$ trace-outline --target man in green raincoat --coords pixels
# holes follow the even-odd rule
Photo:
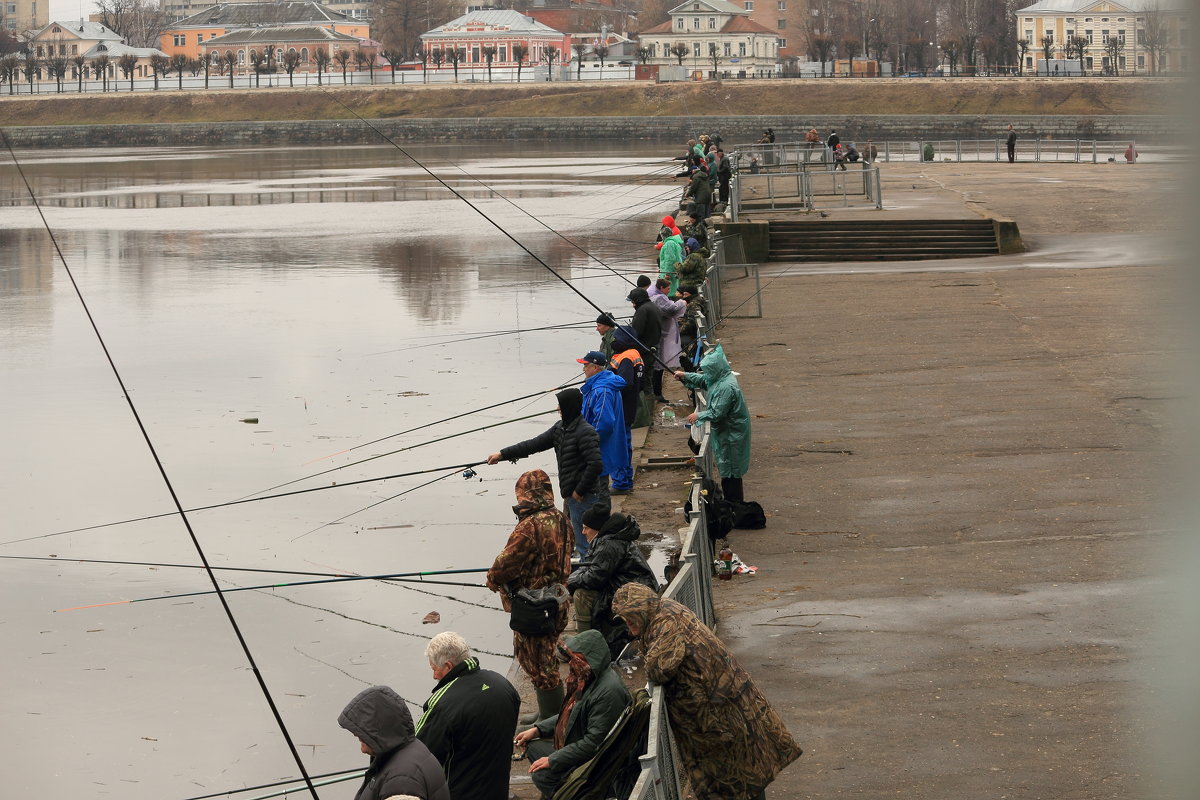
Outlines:
[[[668,294],[675,295],[679,280],[677,272],[678,266],[684,259],[683,246],[683,241],[678,229],[668,230],[664,228],[662,241],[658,250],[659,277],[672,281]]]
[[[674,372],[675,378],[691,389],[704,389],[707,407],[702,412],[693,412],[686,420],[691,423],[704,422],[710,423],[716,464],[721,476],[722,490],[727,500],[744,502],[742,478],[750,466],[751,432],[750,414],[743,395],[724,353],[723,346],[719,345],[702,357],[698,373]]]

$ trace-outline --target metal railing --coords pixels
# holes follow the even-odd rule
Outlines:
[[[735,171],[730,187],[730,216],[735,223],[746,211],[813,211],[819,208],[846,207],[853,205],[872,205],[876,208],[883,208],[880,169],[863,162],[856,162],[852,168],[836,169],[826,165],[816,169],[807,164],[793,170],[753,173],[740,170]]]
[[[851,142],[865,161],[894,162],[914,161],[943,162],[1007,162],[1006,138],[985,139],[939,139],[869,142],[865,143]],[[752,158],[756,161],[758,172],[762,173],[827,168],[833,161],[832,150],[823,144],[800,141],[738,145],[731,150],[741,158],[741,168],[749,170]],[[1120,157],[1130,142],[1079,139],[1019,138],[1016,145],[1016,159],[1020,161],[1092,162]],[[877,154],[871,157],[872,146]]]

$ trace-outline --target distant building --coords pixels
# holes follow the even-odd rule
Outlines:
[[[134,48],[125,44],[120,35],[100,23],[86,21],[54,22],[47,25],[32,36],[29,43],[31,51],[37,58],[65,57],[69,62],[80,56],[90,63],[103,54],[109,58],[108,74],[110,78],[123,77],[116,62],[124,55],[132,55],[138,60],[133,72],[135,79],[154,75],[149,62],[153,55],[166,55],[155,48]]]
[[[1087,73],[1152,74],[1189,72],[1190,30],[1186,0],[1042,0],[1015,13],[1018,38],[1029,41],[1029,48],[1024,57],[1023,69],[1033,71],[1038,63],[1046,60],[1043,40],[1047,35],[1053,39],[1049,55],[1050,63],[1076,57],[1065,50],[1069,40],[1075,37],[1087,38],[1082,67]],[[1115,64],[1107,44],[1111,39],[1118,43]]]
[[[598,31],[605,28],[618,34],[624,34],[629,31],[633,13],[626,6],[617,4],[612,0],[529,0],[520,11],[528,16],[555,30],[573,34],[583,31]]]
[[[713,59],[717,60],[716,74],[733,77],[772,77],[778,72],[779,38],[774,31],[750,19],[750,12],[725,0],[690,0],[671,9],[669,21],[639,33],[639,41],[649,52],[648,64],[666,65],[679,63],[678,57],[671,52],[677,44],[687,48],[681,64],[688,69],[710,75],[714,72]]]
[[[241,2],[241,0],[160,0],[162,10],[168,14],[170,18],[178,20],[217,6]],[[372,0],[326,0],[325,5],[335,12],[360,21],[367,21],[371,18]],[[244,0],[249,3],[261,2],[259,0]],[[45,3],[49,0],[40,0]]]
[[[370,25],[362,20],[353,18],[315,2],[286,2],[224,3],[213,6],[176,22],[165,28],[160,35],[160,48],[169,55],[182,54],[190,58],[199,58],[209,41],[236,31],[258,28],[279,28],[284,27],[307,28],[318,27],[359,39],[370,39]]]
[[[49,0],[0,0],[4,4],[0,18],[3,25],[10,33],[17,34],[31,33],[45,27],[49,22]]]
[[[519,45],[527,47],[524,65],[538,65],[549,47],[554,46],[560,53],[558,63],[564,63],[571,58],[571,37],[518,12],[509,10],[483,10],[468,13],[421,35],[424,52],[458,50],[462,57],[458,66],[459,70],[486,67],[486,59],[483,54],[483,48],[493,46],[497,48],[497,54],[491,65],[496,68],[517,67],[512,47]],[[446,58],[439,68],[453,70],[455,66]],[[426,69],[437,70],[438,66],[431,60],[426,64]]]
[[[253,62],[250,53],[270,53],[276,72],[284,72],[282,66],[286,52],[295,51],[299,57],[297,72],[314,72],[316,52],[323,49],[330,57],[330,65],[336,53],[342,50],[367,52],[373,60],[377,57],[377,43],[371,41],[369,47],[363,40],[322,27],[308,26],[257,28],[239,30],[205,41],[203,47],[205,56],[213,63],[228,63],[227,56],[233,55],[238,70],[246,70]],[[350,61],[350,69],[357,69],[356,61]],[[334,71],[327,67],[326,71]]]

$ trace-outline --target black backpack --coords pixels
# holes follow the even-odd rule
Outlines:
[[[709,478],[705,478],[702,483],[702,502],[704,507],[709,538],[714,541],[725,537],[734,527],[734,511],[730,503],[726,501],[719,486]],[[685,514],[690,514],[692,510],[690,498],[684,506]]]
[[[729,501],[733,518],[733,529],[749,529],[754,530],[766,528],[766,518],[764,510],[758,502],[752,501],[741,502],[737,501]]]

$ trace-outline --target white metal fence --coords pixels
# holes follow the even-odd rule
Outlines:
[[[984,139],[936,139],[853,142],[848,141],[843,144],[853,144],[863,160],[885,162],[908,161],[951,162],[1007,162],[1006,138]],[[741,169],[749,169],[752,158],[756,162],[758,171],[767,173],[811,168],[815,165],[829,165],[833,163],[832,150],[821,142],[797,142],[754,143],[735,146],[732,150],[741,157]],[[1015,156],[1018,161],[1097,162],[1120,157],[1131,141],[1105,141],[1090,139],[1019,138],[1016,143]]]

